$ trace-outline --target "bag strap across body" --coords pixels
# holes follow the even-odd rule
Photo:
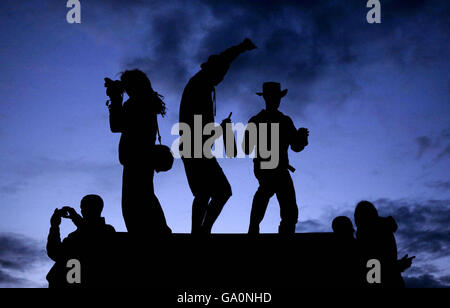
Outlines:
[[[159,130],[158,119],[158,115],[156,115],[156,126],[158,138],[159,143],[161,146],[161,136]]]

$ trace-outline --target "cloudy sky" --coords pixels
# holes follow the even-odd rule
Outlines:
[[[100,194],[105,200],[104,217],[119,231],[126,231],[121,214],[121,169],[117,155],[119,135],[110,133],[103,77],[115,77],[125,69],[140,68],[148,74],[155,89],[165,96],[168,114],[160,123],[163,142],[170,145],[177,137],[170,134],[172,125],[177,122],[179,103],[184,85],[209,56],[250,37],[259,48],[240,56],[232,65],[226,78],[217,88],[217,122],[233,111],[233,122],[245,122],[264,107],[262,99],[254,94],[265,81],[277,81],[290,90],[282,102],[281,111],[291,116],[297,127],[309,127],[311,144],[301,153],[290,153],[291,163],[297,170],[293,175],[300,212],[299,232],[330,231],[331,219],[338,215],[352,215],[356,202],[363,199],[372,200],[383,215],[393,215],[399,225],[397,239],[401,252],[417,256],[414,266],[406,273],[408,286],[450,286],[449,222],[450,218],[450,167],[449,32],[448,25],[450,4],[445,1],[381,0],[382,24],[366,23],[366,1],[81,1],[81,24],[67,24],[65,1],[46,1],[2,0],[0,4],[0,248],[0,286],[45,286],[45,275],[51,265],[44,251],[50,216],[55,207],[66,205],[77,207],[82,196],[89,193]],[[247,232],[252,196],[257,187],[250,159],[222,160],[221,164],[233,188],[233,194],[214,228],[214,232]],[[190,232],[191,196],[181,161],[176,161],[171,172],[155,175],[156,192],[164,208],[168,222],[174,232]],[[276,200],[272,200],[262,226],[263,232],[276,232],[279,221],[279,209]],[[70,222],[62,222],[63,236],[74,229]]]

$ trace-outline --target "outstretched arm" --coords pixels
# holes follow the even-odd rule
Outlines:
[[[225,75],[232,61],[236,59],[238,55],[246,51],[251,50],[257,48],[249,39],[245,39],[242,43],[231,47],[227,49],[218,55],[214,55],[209,58],[207,62],[203,63],[201,66],[204,72],[206,72],[206,80],[212,82],[214,86],[221,82]]]
[[[227,64],[229,64],[236,59],[238,55],[246,51],[249,51],[255,49],[256,47],[250,39],[246,38],[244,41],[237,45],[231,47],[227,49],[223,52],[220,55]]]

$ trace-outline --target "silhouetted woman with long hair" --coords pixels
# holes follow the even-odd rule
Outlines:
[[[363,200],[357,204],[354,214],[355,222],[357,228],[356,237],[363,254],[364,263],[371,259],[377,259],[381,264],[381,284],[370,284],[371,287],[381,286],[391,288],[403,288],[405,285],[401,273],[411,266],[413,257],[409,258],[407,254],[402,258],[398,260],[397,249],[397,244],[394,234],[397,230],[398,226],[394,218],[390,216],[384,217],[379,216],[378,211],[371,202]]]
[[[121,133],[119,148],[119,160],[123,167],[122,210],[128,232],[138,235],[159,234],[172,233],[167,225],[163,211],[154,191],[153,179],[155,162],[153,154],[157,132],[157,114],[165,115],[166,109],[161,95],[154,91],[148,78],[144,72],[136,69],[126,71],[121,74],[120,81],[105,83],[107,87],[107,94],[110,98],[109,110],[110,114],[110,128],[113,133]],[[122,104],[124,91],[129,96],[128,100]]]

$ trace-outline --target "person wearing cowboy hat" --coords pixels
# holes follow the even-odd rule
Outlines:
[[[308,144],[309,131],[305,128],[301,128],[297,130],[291,118],[285,115],[278,110],[282,99],[288,93],[287,89],[281,90],[281,85],[277,82],[265,82],[263,85],[263,91],[255,94],[264,97],[266,108],[250,119],[249,122],[255,124],[257,134],[257,138],[249,138],[250,134],[248,125],[245,135],[243,146],[244,151],[248,156],[255,148],[254,169],[254,173],[259,183],[259,186],[254,196],[252,206],[249,230],[249,234],[259,234],[259,226],[264,217],[270,199],[275,193],[279,202],[281,221],[278,230],[280,234],[290,234],[295,233],[295,229],[298,218],[298,211],[294,186],[289,171],[296,171],[293,167],[289,165],[288,154],[289,147],[296,152],[302,151]],[[266,145],[271,150],[271,154],[277,152],[278,156],[277,164],[268,167],[263,163],[269,161],[274,157],[262,157],[261,152],[261,138],[265,136],[260,124],[266,124]],[[272,134],[271,129],[276,129],[278,126],[278,134]],[[278,149],[273,150],[272,146],[278,145]],[[278,140],[272,140],[275,136]]]
[[[231,47],[220,54],[210,56],[207,61],[201,65],[201,70],[190,79],[184,89],[180,105],[179,122],[187,124],[190,128],[191,134],[191,149],[189,155],[184,152],[189,145],[180,143],[180,152],[189,186],[194,196],[192,208],[192,234],[210,234],[214,223],[220,214],[225,204],[231,196],[231,187],[215,157],[207,158],[202,151],[199,157],[194,157],[194,151],[195,141],[198,136],[194,136],[194,119],[201,115],[201,131],[203,132],[205,126],[214,122],[215,112],[215,88],[224,78],[232,62],[239,54],[257,48],[250,39],[246,38],[240,44]],[[203,150],[204,142],[212,136],[203,136],[201,144]],[[221,123],[231,122],[229,117]],[[180,135],[184,134],[180,130]]]

